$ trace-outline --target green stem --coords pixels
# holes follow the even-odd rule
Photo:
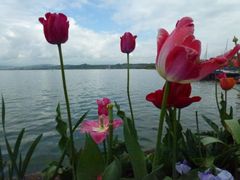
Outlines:
[[[178,112],[178,120],[180,123],[181,115],[181,109],[179,107]]]
[[[109,132],[108,141],[108,145],[107,160],[108,164],[110,164],[113,158],[112,148],[113,144],[113,104],[108,104],[108,110],[109,126]]]
[[[130,80],[130,72],[129,57],[129,53],[127,53],[127,93],[129,105],[131,114],[132,124],[135,129],[135,126],[134,117],[133,113],[131,101],[130,96],[130,89],[129,91],[130,85],[129,86]]]
[[[225,113],[227,113],[227,90],[225,90]]]
[[[176,180],[177,174],[175,166],[176,165],[177,155],[177,128],[176,113],[176,108],[174,108],[173,114],[174,112],[173,116],[169,116],[174,118],[172,118],[173,122],[173,155],[172,170],[172,174],[173,180]],[[172,111],[171,112],[172,114]]]
[[[195,111],[196,119],[197,133],[199,136],[199,126],[198,115],[198,111]]]
[[[215,97],[218,110],[221,115],[220,110],[218,98],[217,89],[217,84],[218,84],[216,80],[215,83]]]
[[[171,82],[166,81],[165,84],[165,88],[163,98],[161,109],[160,116],[158,131],[157,138],[155,153],[154,159],[153,162],[153,170],[155,170],[158,166],[160,162],[161,151],[162,141],[162,136],[164,120],[166,112],[167,98],[169,93],[170,83]]]
[[[104,157],[106,163],[107,161],[107,151],[106,144],[106,140],[104,140],[103,143],[104,153]]]
[[[70,156],[73,172],[73,177],[75,177],[75,171],[74,156],[75,152],[74,151],[74,147],[73,132],[71,118],[70,105],[68,97],[66,82],[64,68],[63,58],[62,53],[61,44],[58,44],[58,48],[60,60],[61,70],[63,85],[64,94],[65,98],[66,106],[67,110],[68,122],[70,137],[71,154],[71,156]]]

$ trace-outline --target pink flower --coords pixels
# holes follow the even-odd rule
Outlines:
[[[65,15],[61,13],[57,14],[58,13],[51,13],[49,12],[45,14],[46,19],[45,19],[42,17],[39,18],[40,23],[43,25],[44,30],[44,34],[47,41],[52,44],[58,44],[65,43],[68,39],[68,35],[69,23],[66,16]]]
[[[99,117],[101,115],[106,115],[107,117],[108,113],[108,110],[107,105],[111,103],[110,99],[106,98],[102,98],[104,99],[97,99],[96,103],[98,104],[98,113]]]
[[[136,35],[134,36],[129,32],[125,32],[123,36],[119,38],[121,39],[120,44],[121,49],[122,53],[131,53],[135,48],[135,43],[136,43],[135,41],[137,37]]]
[[[215,70],[227,64],[229,59],[230,59],[237,53],[240,48],[240,45],[236,45],[233,49],[226,53],[220,56],[203,61],[200,60],[201,46],[201,42],[194,37],[194,27],[193,20],[189,17],[185,17],[177,22],[176,27],[170,35],[165,29],[160,29],[158,34],[157,47],[156,68],[159,74],[164,78],[169,81],[174,82],[185,83],[193,81],[202,79],[203,78]]]
[[[98,120],[87,120],[81,123],[80,128],[80,132],[82,133],[86,133],[90,134],[90,135],[95,142],[97,144],[101,143],[106,137],[108,133],[109,125],[109,120],[107,116],[103,115],[101,115]],[[114,119],[113,122],[113,129],[117,128],[123,124],[123,121],[120,119]]]

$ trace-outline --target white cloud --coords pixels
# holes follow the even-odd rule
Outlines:
[[[208,43],[208,48],[209,56],[215,56],[224,51],[228,39],[228,48],[232,47],[232,39],[234,35],[240,37],[238,23],[240,1],[236,0],[229,1],[227,0],[212,1],[204,0],[200,1],[174,0],[163,1],[155,0],[148,1],[144,0],[120,0],[104,0],[98,1],[95,5],[92,1],[84,0],[69,0],[33,1],[3,0],[0,5],[0,16],[2,17],[0,23],[0,65],[4,64],[13,65],[38,64],[58,64],[58,56],[56,47],[47,43],[42,32],[42,26],[38,21],[38,16],[43,16],[45,12],[50,11],[58,12],[61,11],[71,12],[69,39],[67,43],[63,45],[64,56],[66,64],[79,64],[83,63],[96,64],[120,63],[125,62],[125,55],[120,52],[119,43],[119,38],[124,32],[115,31],[103,32],[96,29],[89,29],[78,24],[76,17],[83,16],[82,18],[86,20],[83,14],[78,14],[83,8],[87,8],[87,5],[95,6],[104,11],[112,12],[112,19],[115,23],[116,29],[124,29],[138,35],[136,49],[133,53],[131,58],[133,63],[142,62],[154,62],[156,53],[156,37],[158,28],[166,28],[170,33],[173,29],[177,20],[184,16],[191,16],[195,22],[195,36],[202,41],[202,48],[203,54]],[[98,15],[94,12],[88,12],[93,14],[97,19]]]

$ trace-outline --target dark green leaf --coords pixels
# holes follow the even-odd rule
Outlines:
[[[89,111],[89,109],[87,112],[82,115],[75,125],[73,129],[73,132],[77,129],[80,123],[84,120],[87,115]]]
[[[1,146],[0,148],[0,180],[4,180],[4,161],[2,155]]]
[[[160,165],[160,166],[149,174],[142,179],[145,180],[154,180],[163,179],[163,177],[158,177],[161,176],[161,172],[160,171],[163,166],[164,165]]]
[[[17,139],[15,145],[13,153],[16,159],[17,159],[18,154],[20,145],[21,145],[21,142],[25,131],[24,127],[19,134]]]
[[[240,144],[240,125],[238,121],[239,120],[226,120],[224,121],[227,127],[227,129],[231,134],[234,140],[237,144]]]
[[[145,176],[147,175],[146,163],[144,154],[138,142],[137,137],[136,131],[134,128],[130,119],[126,117],[124,112],[120,110],[120,106],[115,102],[115,105],[118,111],[118,113],[117,111],[118,116],[122,118],[124,122],[124,128],[123,126],[124,134],[124,138],[127,150],[128,151],[131,162],[133,168],[135,179],[141,179]]]
[[[119,160],[117,159],[115,159],[111,164],[107,166],[103,174],[103,180],[119,180],[121,176],[121,165]]]
[[[5,137],[5,141],[9,157],[11,161],[11,163],[17,174],[17,175],[21,175],[19,173],[19,170],[17,166],[16,157],[14,155],[11,147],[6,136]],[[10,170],[9,172],[11,172]]]
[[[57,123],[56,128],[56,129],[60,135],[61,137],[58,144],[61,150],[64,151],[67,144],[68,139],[67,132],[67,127],[68,129],[67,123],[63,121],[61,115],[60,106],[59,103],[56,109],[56,112],[57,114],[55,119]]]
[[[29,163],[33,153],[40,140],[41,140],[42,134],[38,136],[33,142],[28,150],[23,162],[22,165],[21,173],[22,177],[24,176]]]
[[[212,120],[207,117],[203,115],[202,116],[206,123],[208,123],[208,124],[217,134],[219,132],[219,128],[217,124],[212,121]]]
[[[3,96],[2,97],[2,123],[4,131],[5,131],[5,104]]]
[[[88,180],[96,179],[98,175],[101,175],[104,169],[105,162],[100,150],[99,149],[97,144],[95,144],[95,143],[90,136],[86,135],[85,145],[83,150],[82,150],[78,156],[77,167],[77,179],[81,179]]]

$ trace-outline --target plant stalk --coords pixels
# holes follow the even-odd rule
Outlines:
[[[66,104],[67,112],[68,122],[70,138],[71,153],[70,160],[72,165],[73,171],[73,177],[75,177],[75,172],[74,155],[75,155],[74,146],[73,133],[71,117],[70,105],[68,95],[66,83],[64,68],[63,57],[62,53],[61,44],[58,44],[59,57],[60,59],[61,70],[63,85],[64,95]]]
[[[113,144],[113,104],[108,104],[107,109],[108,107],[108,111],[109,125],[109,132],[108,141],[108,145],[107,160],[108,164],[110,164],[113,158],[112,148]]]
[[[129,86],[130,82],[130,70],[129,57],[129,53],[127,53],[127,93],[129,105],[130,110],[131,114],[132,124],[135,130],[135,125],[133,112],[132,107],[130,96],[130,92],[129,88],[130,90],[130,84]]]
[[[163,98],[162,105],[160,113],[160,117],[158,130],[156,146],[154,158],[153,163],[153,170],[154,170],[159,166],[161,153],[162,140],[162,136],[164,120],[166,112],[167,101],[168,93],[169,95],[170,82],[166,81],[165,84],[165,88]]]

